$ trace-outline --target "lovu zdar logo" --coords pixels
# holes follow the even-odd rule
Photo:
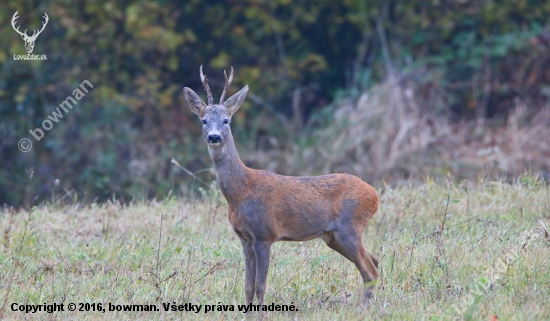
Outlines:
[[[19,31],[19,26],[16,26],[16,21],[18,17],[18,10],[12,17],[11,23],[14,30],[19,34],[20,34],[25,43],[25,48],[28,54],[26,55],[14,55],[14,60],[47,60],[46,55],[31,55],[34,49],[36,39],[42,32],[47,24],[49,20],[48,14],[44,13],[44,20],[42,23],[42,28],[39,30],[34,30],[32,35],[28,36],[26,28],[24,32]]]

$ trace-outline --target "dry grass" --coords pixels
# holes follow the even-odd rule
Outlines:
[[[244,158],[258,167],[289,175],[320,174],[338,172],[347,172],[372,181],[382,180],[393,182],[405,179],[421,179],[426,176],[445,177],[448,172],[461,179],[476,179],[480,172],[486,177],[515,177],[527,171],[550,177],[550,106],[545,106],[536,114],[528,113],[525,103],[517,99],[515,108],[503,126],[489,125],[481,119],[477,121],[453,123],[447,121],[448,115],[437,115],[438,106],[448,104],[443,97],[445,93],[437,91],[437,86],[428,93],[413,82],[386,81],[365,91],[356,99],[347,98],[336,104],[334,115],[324,127],[318,128],[318,124],[311,125],[304,131],[309,134],[294,134],[287,144],[275,141],[272,145],[278,148],[253,152]]]
[[[420,185],[381,189],[381,209],[364,234],[365,246],[380,259],[381,274],[374,300],[368,310],[357,306],[356,301],[362,287],[358,272],[352,264],[317,240],[303,243],[282,242],[274,244],[268,282],[267,303],[295,304],[299,311],[293,313],[271,312],[266,320],[448,320],[454,318],[470,320],[488,320],[490,315],[497,315],[502,320],[541,320],[550,318],[549,236],[544,234],[543,226],[550,226],[550,190],[545,184],[527,176],[513,184],[494,182],[463,182],[448,189],[448,184],[429,181]],[[156,304],[162,310],[162,302],[204,304],[242,304],[244,300],[244,267],[240,244],[230,227],[225,214],[226,204],[217,195],[212,194],[202,202],[171,199],[161,202],[138,203],[126,206],[115,203],[55,207],[43,205],[30,212],[5,209],[0,214],[0,227],[3,234],[0,257],[0,318],[8,320],[33,319],[69,319],[88,320],[111,319],[175,319],[240,320],[245,316],[238,312],[219,312],[196,315],[190,312],[73,312],[24,314],[11,311],[11,304],[71,303]],[[499,260],[514,251],[519,254],[498,274],[487,275],[487,269],[498,265]],[[480,291],[475,287],[482,279],[489,285]],[[468,304],[459,303],[471,297],[475,300]],[[532,233],[528,242],[523,232]]]

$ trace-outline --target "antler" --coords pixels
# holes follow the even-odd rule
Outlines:
[[[233,77],[233,69],[231,66],[231,70],[229,78],[227,76],[225,69],[224,70],[225,83],[223,91],[221,95],[219,104],[221,105],[223,103],[225,94],[226,94],[226,91],[229,87],[232,81]]]
[[[19,27],[16,28],[15,22],[18,17],[18,11],[13,15],[11,23],[14,30],[22,36],[28,37],[27,33],[26,35],[26,29],[25,32],[23,33],[19,31]]]
[[[39,34],[43,31],[49,20],[49,18],[47,14],[45,12],[43,18],[45,18],[45,20],[42,27],[40,31],[36,30],[33,31],[33,35],[29,37],[27,33],[26,34],[27,28],[24,33],[19,31],[19,27],[16,27],[15,23],[17,18],[18,18],[18,11],[16,11],[12,18],[11,24],[12,24],[13,29],[26,39],[30,39],[32,40],[37,38]]]
[[[209,87],[208,82],[206,77],[203,73],[202,68],[202,64],[200,67],[200,76],[204,87],[207,94],[208,102],[208,106],[213,105],[213,97]]]
[[[34,30],[33,35],[32,34],[31,38],[36,38],[43,31],[49,20],[49,18],[47,14],[45,12],[43,18],[45,18],[45,22],[44,20],[43,25],[40,31],[39,30],[37,34],[36,32],[38,31],[36,30]],[[36,33],[36,35],[34,34]]]

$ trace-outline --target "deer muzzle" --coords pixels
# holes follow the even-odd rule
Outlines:
[[[220,144],[222,141],[222,137],[218,134],[209,134],[207,138],[207,142],[210,144]]]

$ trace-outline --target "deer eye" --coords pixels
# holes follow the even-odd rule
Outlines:
[[[206,119],[202,119],[202,123],[205,124],[207,124],[207,120]]]
[[[226,124],[228,124],[229,120],[230,119],[225,118],[227,119],[224,119],[223,123]]]

